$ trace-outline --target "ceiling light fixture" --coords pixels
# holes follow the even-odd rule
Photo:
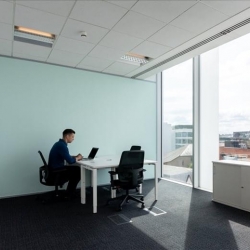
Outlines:
[[[150,58],[145,56],[133,53],[127,53],[121,57],[121,61],[129,63],[134,65],[141,66],[149,62],[150,60]]]
[[[24,42],[37,45],[48,47],[52,47],[56,36],[53,34],[41,31],[31,29],[19,26],[14,26],[14,40],[17,41]]]

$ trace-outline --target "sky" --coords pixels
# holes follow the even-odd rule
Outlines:
[[[250,131],[250,34],[248,34],[225,44],[219,47],[219,129],[219,134],[231,134],[235,131]],[[192,124],[192,59],[168,69],[163,72],[163,120],[173,125],[182,124]]]
[[[172,125],[192,125],[192,59],[168,69],[163,72],[163,121],[168,123]]]

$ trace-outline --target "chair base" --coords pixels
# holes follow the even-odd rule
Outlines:
[[[121,211],[122,210],[122,206],[123,206],[125,202],[128,203],[130,199],[131,200],[135,201],[141,204],[141,208],[144,208],[145,207],[144,202],[144,196],[139,194],[138,195],[134,194],[129,194],[127,190],[126,194],[115,198],[112,198],[107,201],[107,205],[112,201],[117,200],[121,200],[121,202],[118,207],[118,211]]]

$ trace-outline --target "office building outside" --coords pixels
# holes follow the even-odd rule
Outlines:
[[[173,126],[173,127],[175,138],[175,149],[177,149],[186,145],[194,143],[193,142],[193,126],[191,125],[177,125]]]

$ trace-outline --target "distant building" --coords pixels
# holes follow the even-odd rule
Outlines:
[[[237,160],[250,161],[250,149],[239,148],[231,147],[220,147],[219,151],[220,153],[220,160]]]
[[[238,139],[250,139],[250,131],[242,131],[238,132],[233,132],[233,138]]]
[[[162,128],[162,154],[165,155],[170,152],[176,149],[184,146],[193,143],[193,126],[191,125],[176,125],[172,126],[172,125],[167,123],[163,123]]]
[[[175,150],[170,152],[163,156],[163,164],[166,165],[170,165],[174,166],[190,168],[192,167],[192,163],[193,149],[192,144],[190,144],[181,147]]]
[[[173,128],[175,136],[175,149],[182,147],[186,145],[194,143],[193,142],[193,126],[191,125],[174,125]]]
[[[193,153],[192,150],[193,152],[192,144],[189,144],[174,150],[163,156],[163,177],[169,179],[190,184],[192,184],[192,170],[193,166],[192,162],[193,156],[192,158]]]

